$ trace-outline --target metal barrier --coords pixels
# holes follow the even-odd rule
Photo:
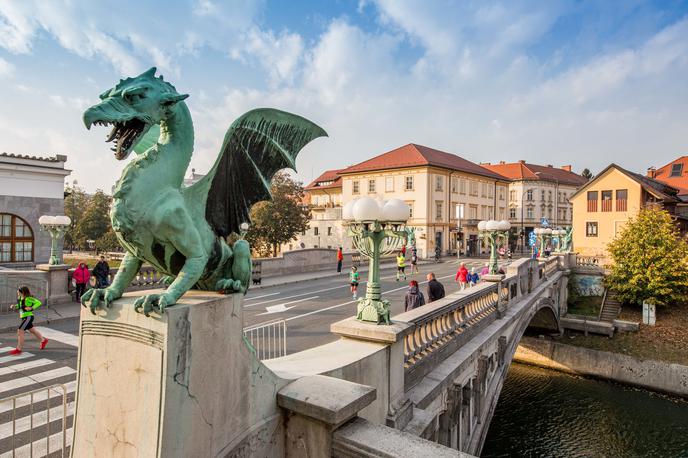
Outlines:
[[[67,439],[67,387],[63,384],[48,386],[0,400],[0,411],[11,411],[12,424],[11,445],[11,456],[48,456],[61,450],[61,456],[66,457]],[[28,431],[28,444],[18,445],[16,440],[17,436]],[[60,430],[56,433],[53,426],[53,432],[51,436],[51,422],[60,419]],[[29,416],[18,417],[18,411],[29,406]],[[38,403],[45,403],[45,409],[35,412]],[[60,398],[62,403],[51,406],[51,401]],[[36,437],[45,425],[44,437]],[[56,411],[57,418],[51,419],[51,410]]]
[[[286,356],[287,352],[286,338],[287,336],[287,327],[285,319],[284,320],[248,327],[243,330],[244,335],[254,348],[259,359],[264,360]]]

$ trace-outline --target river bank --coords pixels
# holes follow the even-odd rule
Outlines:
[[[553,370],[607,380],[683,397],[688,399],[688,366],[667,362],[648,359],[642,359],[634,356],[603,351],[577,346],[570,345],[547,339],[543,339],[524,336],[521,340],[513,361]]]

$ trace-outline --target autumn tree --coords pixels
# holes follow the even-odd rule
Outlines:
[[[281,172],[274,176],[271,185],[272,200],[258,202],[251,208],[251,225],[245,237],[254,249],[261,255],[270,255],[277,256],[280,245],[291,240],[299,233],[308,228],[310,213],[307,207],[302,205],[304,194],[302,185],[290,178],[288,174]]]
[[[670,214],[663,210],[653,208],[641,210],[637,216],[629,220],[618,237],[608,245],[608,250],[614,262],[610,273],[605,280],[606,285],[616,292],[617,296],[625,302],[640,304],[646,302],[658,305],[667,305],[685,302],[688,297],[688,242],[680,238],[675,224]]]

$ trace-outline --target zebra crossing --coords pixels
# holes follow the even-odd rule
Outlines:
[[[51,341],[46,350],[41,351],[35,348],[35,343],[27,339],[24,352],[12,357],[6,353],[12,349],[15,342],[3,337],[4,342],[0,342],[0,458],[48,457],[68,456],[71,442],[76,386],[76,371],[74,366],[78,336],[40,326],[39,330]],[[64,353],[68,353],[68,358],[57,358]]]

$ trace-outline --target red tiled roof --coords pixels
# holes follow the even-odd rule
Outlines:
[[[345,169],[334,169],[332,170],[328,170],[324,172],[318,177],[314,181],[304,188],[305,190],[324,189],[328,189],[342,187],[341,178],[338,174]],[[321,184],[323,183],[329,183],[327,184]]]
[[[545,166],[523,162],[515,163],[482,164],[482,166],[502,175],[512,180],[542,180],[555,182],[575,186],[580,186],[586,183],[588,180],[580,175],[564,169],[549,166]]]
[[[655,175],[655,179],[667,184],[675,188],[679,189],[679,194],[688,194],[688,156],[683,156],[656,170]],[[682,164],[682,169],[679,176],[670,176],[674,164]]]
[[[471,173],[499,180],[508,181],[505,177],[472,162],[453,154],[411,143],[382,154],[370,159],[354,165],[341,171],[342,174],[355,173],[408,167],[433,166]]]

